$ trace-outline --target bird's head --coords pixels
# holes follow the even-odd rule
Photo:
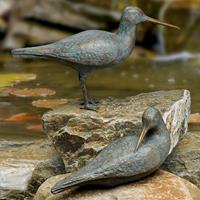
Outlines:
[[[147,21],[157,24],[173,28],[180,29],[179,27],[175,26],[174,25],[159,21],[159,20],[152,18],[144,14],[144,13],[140,8],[136,7],[128,6],[130,7],[126,7],[123,13],[123,15],[126,19],[131,21],[135,24],[136,24]]]
[[[157,109],[153,107],[148,107],[144,112],[142,118],[143,128],[140,135],[136,145],[135,151],[137,151],[138,148],[143,140],[145,136],[149,130],[153,130],[157,128],[160,124],[160,123],[164,123],[163,122],[161,114],[158,109]]]

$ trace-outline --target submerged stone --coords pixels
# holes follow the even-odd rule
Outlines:
[[[36,100],[32,102],[32,106],[40,108],[53,108],[59,105],[65,104],[69,101],[66,99],[38,99],[40,100]]]
[[[44,97],[54,95],[56,92],[53,90],[45,88],[25,88],[21,89],[15,88],[10,88],[10,94],[18,97],[35,97],[39,96]]]
[[[60,106],[49,112],[43,116],[43,125],[45,131],[51,140],[54,146],[64,161],[67,172],[71,172],[83,166],[101,150],[115,139],[122,136],[136,133],[141,130],[141,118],[144,111],[148,106],[153,106],[157,108],[161,111],[164,120],[170,133],[171,141],[171,150],[175,147],[180,138],[187,132],[187,119],[190,113],[190,93],[186,90],[175,90],[173,91],[163,91],[141,94],[134,97],[129,97],[122,99],[118,99],[110,98],[101,100],[97,112],[81,110],[79,107],[80,102],[78,100],[70,102],[66,105]]]

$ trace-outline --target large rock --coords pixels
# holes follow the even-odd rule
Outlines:
[[[51,194],[50,190],[55,183],[60,180],[63,179],[64,175],[55,176],[47,180],[39,189],[34,199],[35,200],[67,200],[65,199],[72,200],[111,200],[115,199],[126,200],[199,200],[200,194],[200,190],[195,186],[189,182],[172,174],[168,172],[162,171],[158,171],[153,175],[141,181],[125,185],[124,185],[109,189],[104,188],[82,189],[74,188],[70,190],[67,190],[59,194],[55,195]]]
[[[2,39],[3,33],[5,33],[7,28],[7,24],[6,22],[5,15],[11,10],[12,6],[13,0],[0,0],[0,40]]]
[[[87,29],[91,29],[108,28],[108,22],[119,21],[121,14],[113,11],[109,9],[100,8],[98,5],[96,6],[89,4],[83,3],[79,3],[67,0],[57,0],[56,2],[53,0],[37,0],[33,5],[28,12],[24,12],[23,16],[27,18],[31,18],[56,24],[65,26],[84,30]],[[20,0],[23,1],[25,0]]]
[[[37,191],[40,185],[44,182],[49,178],[56,175],[65,173],[65,169],[63,161],[57,156],[53,156],[48,159],[40,162],[38,163],[33,171],[32,175],[29,181],[28,182],[27,188],[24,194],[25,197],[29,199],[32,199]]]
[[[119,99],[109,98],[100,101],[97,112],[82,110],[80,108],[80,102],[77,100],[69,101],[66,105],[60,106],[49,112],[43,116],[43,125],[45,131],[51,140],[54,146],[63,159],[66,167],[66,172],[71,172],[84,165],[87,161],[95,156],[99,151],[110,143],[114,139],[125,135],[138,133],[141,128],[141,118],[144,111],[148,106],[156,106],[162,113],[163,117],[171,136],[171,151],[180,139],[187,131],[187,119],[190,113],[190,93],[186,90],[175,90],[173,91],[164,91],[142,94],[132,97],[128,97],[124,99]]]
[[[79,2],[75,2],[67,0],[28,0],[30,1],[22,0],[18,0],[17,5],[14,0],[10,1],[9,15],[9,19],[4,24],[4,20],[0,18],[0,29],[5,30],[6,25],[6,36],[3,41],[2,48],[6,50],[17,48],[27,45],[35,45],[49,43],[54,42],[70,35],[78,30],[95,29],[104,29],[109,28],[109,23],[114,22],[118,22],[121,16],[121,13],[113,11],[108,8],[101,7],[98,5],[96,6],[89,4]],[[5,13],[5,6],[1,6],[0,11],[0,16],[1,18],[1,13]],[[2,4],[0,0],[0,5]]]
[[[1,0],[0,3],[0,16],[3,16],[11,10],[13,2],[13,0]]]
[[[199,187],[200,187],[200,132],[188,132],[185,137],[181,140],[177,146],[169,156],[162,167],[162,168],[175,174],[188,180],[193,183]]]
[[[174,24],[180,26],[182,30],[181,32],[170,29],[163,30],[161,29],[157,30],[155,25],[147,24],[141,24],[136,38],[138,44],[146,48],[156,51],[163,52],[165,46],[167,51],[173,52],[187,49],[190,51],[198,51],[199,47],[196,44],[199,34],[199,2],[196,0],[175,0],[171,1],[161,0],[149,0],[148,2],[145,0],[131,0],[127,1],[105,0],[100,1],[94,0],[78,0],[74,1],[70,0],[28,0],[18,0],[17,5],[14,0],[0,0],[0,31],[6,33],[6,38],[3,44],[2,48],[7,49],[21,47],[27,45],[32,45],[48,43],[62,38],[64,34],[77,32],[77,30],[96,29],[105,29],[109,30],[117,28],[121,13],[125,6],[132,5],[140,7],[146,14]],[[48,37],[44,37],[48,34]]]
[[[6,36],[3,42],[3,49],[9,49],[18,48],[26,45],[27,43],[32,46],[32,45],[43,44],[54,42],[63,38],[66,37],[70,36],[70,33],[69,33],[65,31],[56,29],[46,26],[44,26],[38,23],[34,22],[27,22],[23,20],[15,18],[14,18],[12,22],[12,23],[16,24],[10,27]],[[45,36],[48,34],[48,37]]]

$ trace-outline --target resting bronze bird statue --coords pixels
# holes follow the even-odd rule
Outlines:
[[[168,155],[170,150],[170,136],[160,113],[155,107],[150,107],[145,110],[142,117],[143,129],[140,135],[138,136],[134,134],[130,136],[126,136],[119,138],[114,141],[100,152],[94,159],[85,166],[64,179],[58,182],[50,191],[54,194],[58,193],[75,186],[90,185],[116,186],[122,184],[128,183],[142,178],[150,174],[159,168],[160,165],[164,162]]]
[[[114,66],[121,63],[130,55],[134,48],[135,44],[136,25],[141,22],[147,21],[175,28],[179,28],[178,27],[165,23],[159,21],[155,19],[149,17],[144,14],[142,10],[136,7],[127,7],[123,11],[119,27],[116,33],[112,33],[104,31],[98,30],[94,30],[84,31],[51,44],[36,47],[16,49],[12,51],[12,55],[21,57],[53,59],[65,62],[67,66],[70,66],[79,72],[79,76],[80,84],[83,94],[84,104],[84,108],[91,110],[96,110],[96,103],[93,101],[88,99],[86,84],[86,80],[88,73],[96,69],[101,69]]]

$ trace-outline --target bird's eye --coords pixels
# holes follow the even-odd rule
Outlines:
[[[137,19],[141,17],[142,16],[138,13],[136,13],[135,15],[135,19],[136,17]]]

